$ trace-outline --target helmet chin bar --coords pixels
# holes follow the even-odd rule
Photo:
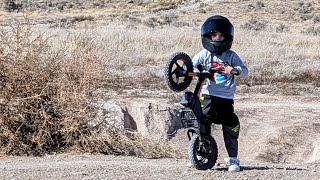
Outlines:
[[[212,45],[214,49],[214,52],[211,52],[212,54],[217,55],[221,55],[224,51],[222,47],[223,46],[223,42],[221,41],[214,41],[210,42]]]
[[[232,41],[212,41],[211,39],[203,37],[202,40],[203,47],[213,54],[216,55],[220,55],[224,52],[230,49],[232,44]]]

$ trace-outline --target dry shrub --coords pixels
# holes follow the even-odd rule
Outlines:
[[[319,23],[320,21],[320,14],[316,14],[313,18],[313,22],[315,23]]]
[[[312,27],[308,27],[304,32],[303,30],[303,33],[310,34],[315,36],[319,36],[320,34],[320,25],[319,27],[311,26]]]
[[[69,37],[64,40],[41,33],[34,33],[29,25],[18,23],[0,31],[0,112],[0,152],[12,155],[41,155],[54,152],[62,152],[71,151],[114,154],[125,154],[146,157],[170,157],[175,156],[174,150],[165,142],[153,142],[151,138],[142,138],[139,134],[133,133],[128,134],[123,131],[116,132],[104,127],[92,127],[87,124],[96,116],[96,111],[91,105],[94,100],[93,92],[99,88],[107,86],[109,81],[107,77],[106,62],[98,54],[101,50],[95,38],[81,33],[73,37]]]
[[[288,26],[285,26],[287,25],[280,23],[282,24],[277,25],[275,29],[276,32],[288,32],[289,30]]]
[[[18,3],[16,2],[18,1],[10,0],[1,0],[0,3],[1,7],[6,11],[11,12],[15,12],[15,11],[19,12],[22,8],[22,4]]]
[[[165,14],[167,15],[163,15],[158,18],[159,17],[150,17],[146,20],[144,21],[144,25],[148,26],[146,27],[150,27],[154,28],[158,26],[171,25],[171,24],[176,26],[187,25],[188,25],[188,23],[184,23],[178,22],[178,16],[174,14]],[[178,24],[179,23],[181,24]]]
[[[148,19],[144,21],[144,25],[146,25],[148,27],[152,27],[153,28],[159,25],[158,20],[158,19],[154,17],[152,17],[148,18]]]
[[[301,1],[300,3],[299,1],[299,6],[300,6],[297,10],[299,11],[300,17],[301,19],[305,21],[313,18],[314,14],[313,13],[314,9],[315,9],[313,5],[314,5],[313,3],[309,2],[305,2]]]
[[[45,62],[42,56],[48,52],[48,39],[38,36],[31,39],[26,38],[31,36],[31,32],[29,27],[17,26],[9,30],[1,30],[1,54],[0,58],[1,66],[1,98],[2,102],[1,117],[1,145],[5,152],[15,154],[38,154],[45,149],[54,149],[61,146],[65,146],[59,131],[52,132],[55,128],[59,127],[61,122],[58,120],[59,114],[59,108],[55,106],[53,97],[57,89],[53,85],[51,79],[55,79],[57,75],[54,71],[57,67],[52,66],[52,64]]]
[[[125,155],[142,157],[147,158],[162,158],[169,157],[180,158],[184,156],[179,147],[172,146],[174,145],[168,141],[164,141],[160,142],[152,140],[152,138],[144,136],[134,132],[121,132],[109,131],[111,132],[101,134],[99,131],[95,131],[87,140],[86,142],[80,142],[83,143],[78,145],[82,146],[85,145],[86,152],[90,152],[94,153],[99,152],[105,154]]]
[[[252,19],[250,20],[246,23],[245,24],[240,26],[241,29],[252,30],[258,31],[265,30],[267,25],[267,22],[265,21],[259,21],[255,19]]]

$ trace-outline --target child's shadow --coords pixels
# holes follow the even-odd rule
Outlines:
[[[267,166],[241,166],[240,170],[241,168],[241,171],[254,170],[266,170],[273,169]]]
[[[306,170],[308,169],[298,168],[292,168],[276,167],[260,166],[241,166],[240,169],[240,171],[258,170],[263,170],[278,169],[293,170],[297,170],[299,171]],[[214,170],[223,171],[228,171],[228,168],[224,167],[216,167],[218,168],[214,168]]]

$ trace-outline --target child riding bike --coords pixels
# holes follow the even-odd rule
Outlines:
[[[216,72],[212,74],[210,79],[206,79],[201,90],[201,94],[199,98],[201,102],[202,111],[205,116],[204,120],[200,123],[205,126],[206,131],[206,135],[210,135],[212,123],[222,125],[223,135],[226,149],[228,153],[229,157],[227,164],[228,166],[228,171],[240,171],[240,162],[237,157],[238,155],[238,141],[240,126],[239,118],[234,111],[234,98],[236,90],[236,80],[235,76],[242,78],[248,76],[248,70],[239,56],[234,51],[230,50],[234,37],[234,28],[230,21],[225,17],[217,15],[208,18],[201,27],[201,32],[202,44],[204,49],[202,50],[192,58],[193,68],[194,72],[197,72],[200,64],[205,69],[225,67],[223,72]],[[188,166],[191,166],[190,161]]]

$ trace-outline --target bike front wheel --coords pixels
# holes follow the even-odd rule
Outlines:
[[[167,60],[164,71],[165,79],[165,80],[169,88],[174,91],[179,92],[184,90],[190,85],[192,80],[192,76],[189,76],[188,73],[193,72],[193,67],[191,58],[185,53],[183,52],[177,52],[170,56],[171,57]]]
[[[194,134],[189,142],[188,153],[189,159],[196,169],[200,170],[204,170],[211,169],[215,164],[217,160],[218,154],[218,150],[216,142],[212,136],[209,136],[205,138],[203,137],[201,138],[198,134]]]

